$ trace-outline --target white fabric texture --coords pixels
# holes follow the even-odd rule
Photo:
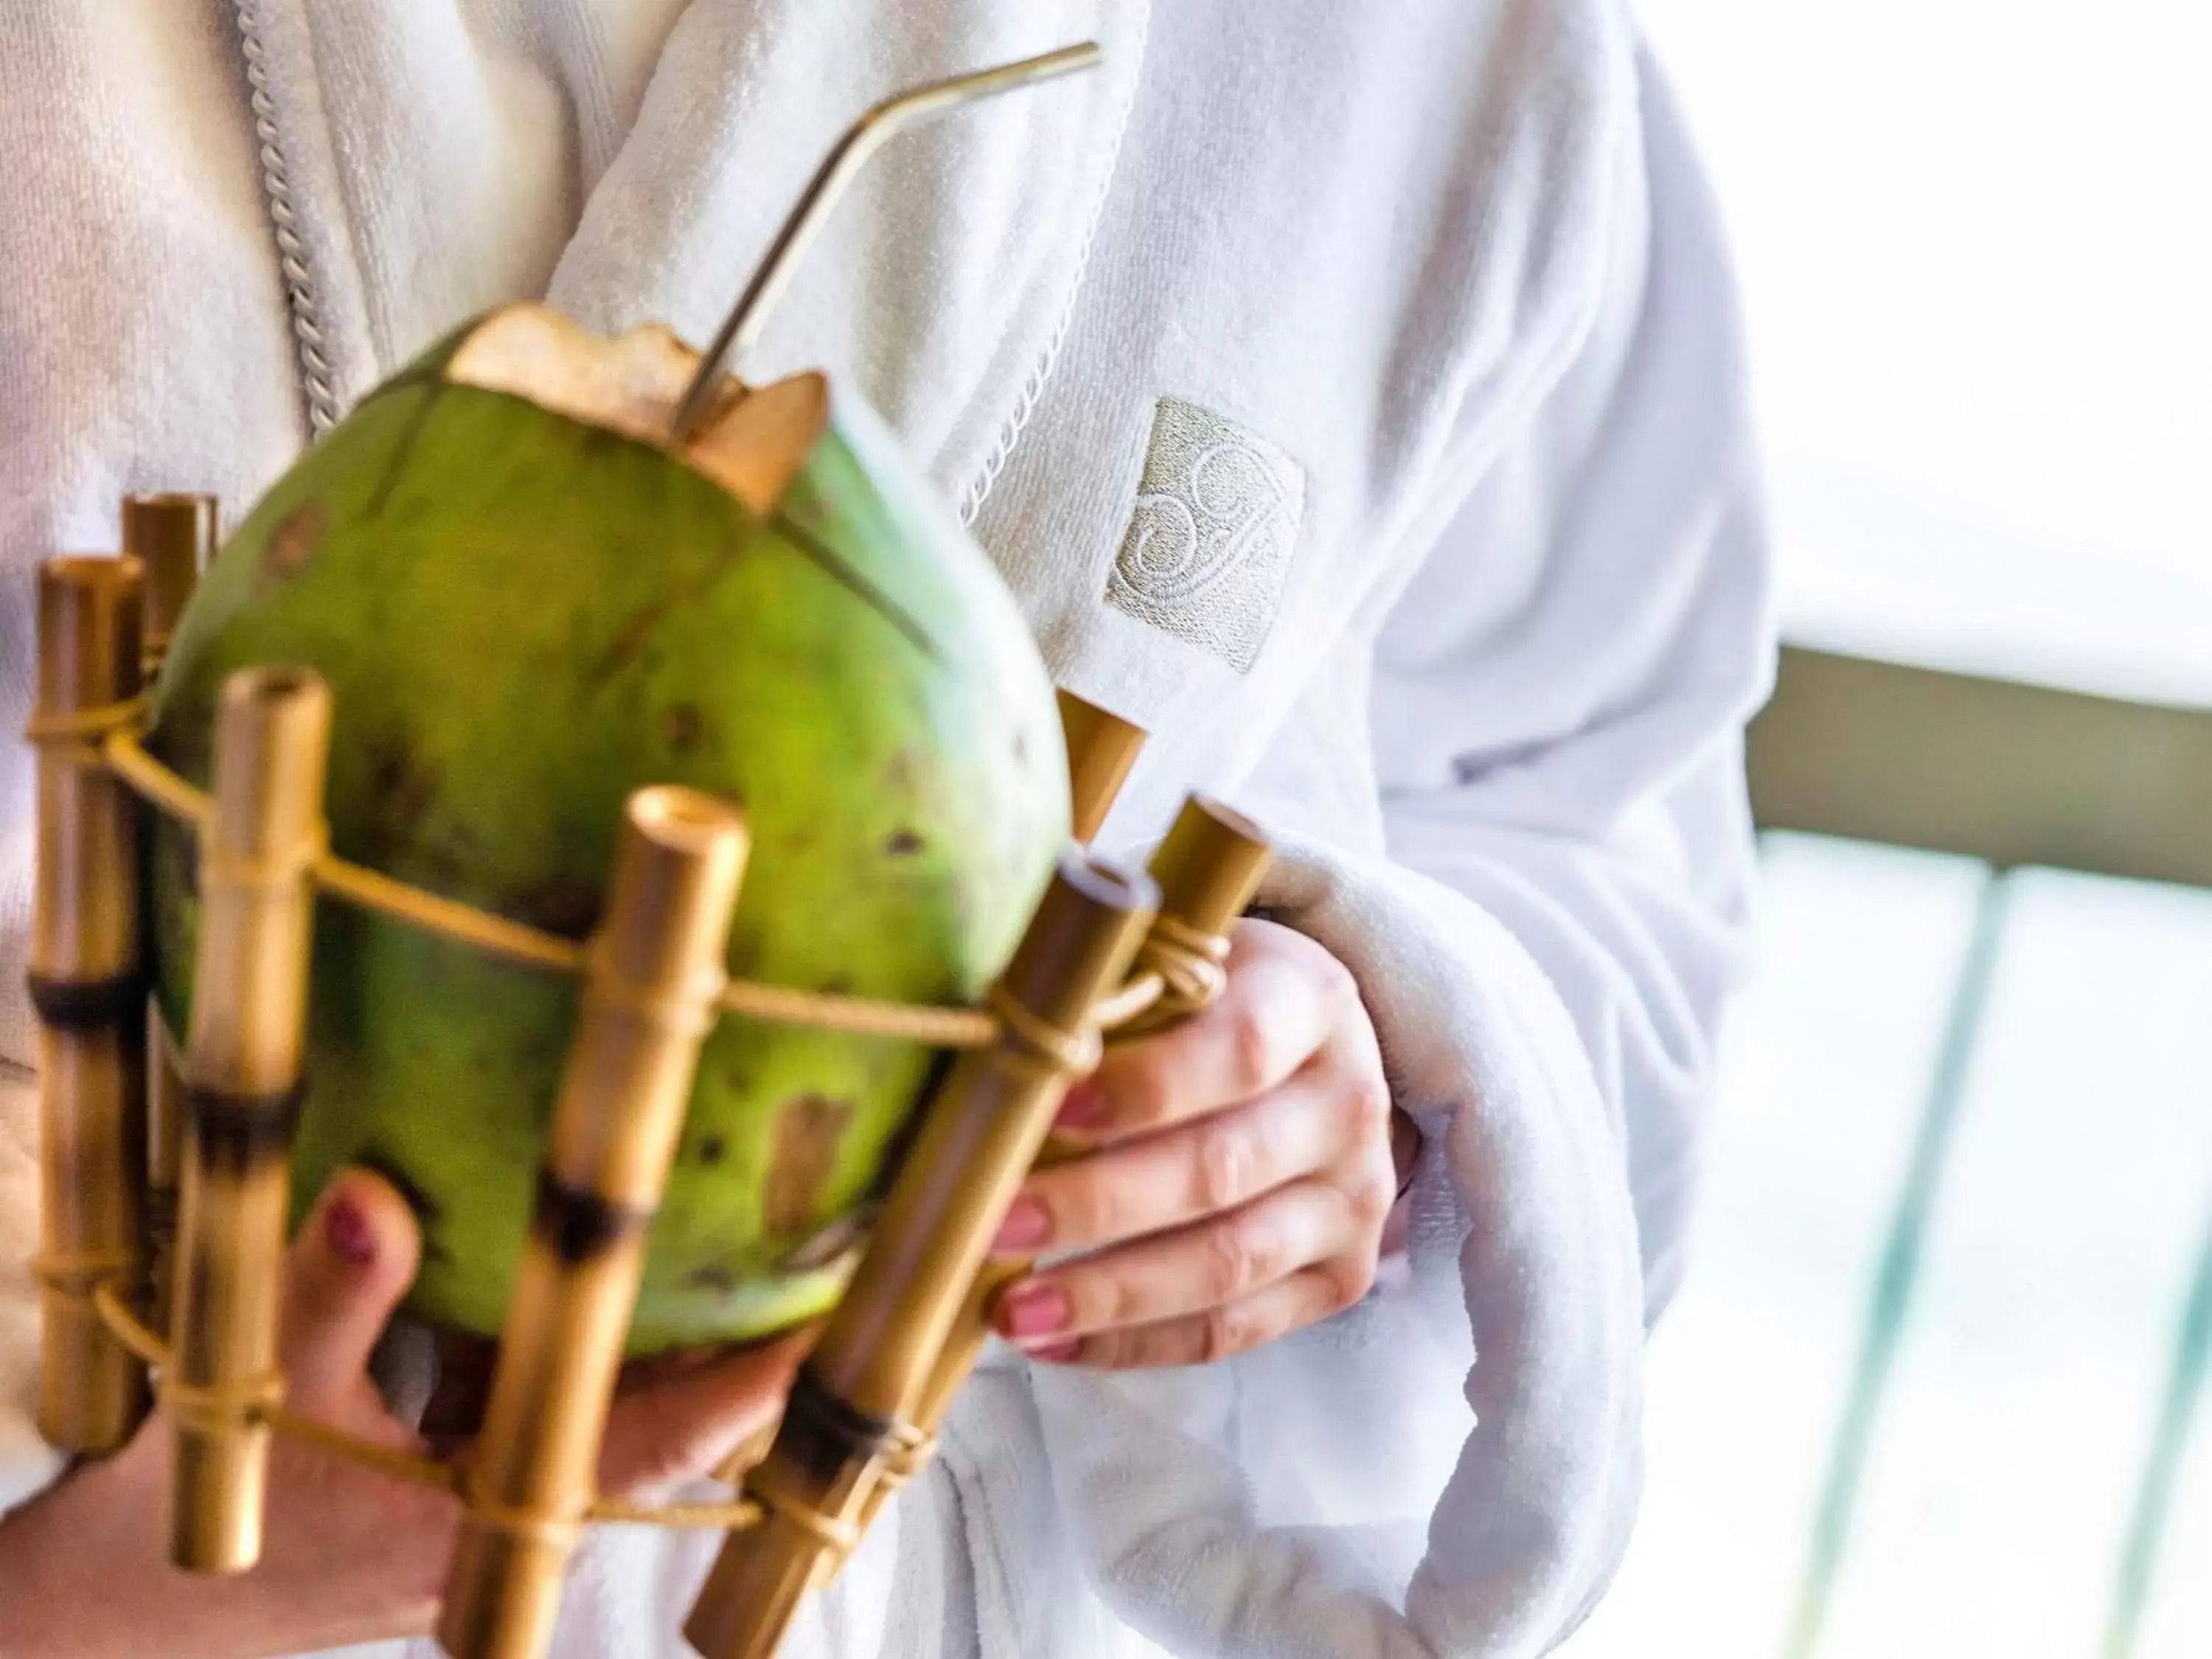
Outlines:
[[[0,16],[0,720],[28,709],[31,566],[59,546],[112,546],[118,493],[207,487],[244,507],[302,441],[301,386],[260,176],[280,163],[331,384],[348,402],[475,309],[540,294],[605,328],[657,316],[703,336],[832,132],[887,89],[1096,33],[1109,48],[1104,72],[902,140],[836,221],[748,372],[820,363],[881,408],[999,562],[1059,679],[1156,733],[1105,839],[1139,845],[1193,787],[1229,795],[1282,834],[1266,904],[1352,966],[1378,1028],[1397,1099],[1425,1131],[1408,1269],[1323,1326],[1215,1368],[1109,1379],[993,1355],[947,1425],[944,1452],[800,1623],[793,1655],[1528,1655],[1555,1645],[1605,1587],[1634,1514],[1641,1340],[1674,1281],[1716,1030],[1738,962],[1750,867],[1738,743],[1768,672],[1767,583],[1725,260],[1680,125],[1620,8],[1604,0],[1408,0],[1384,9],[1302,0],[1254,15],[1229,0],[1044,0],[1018,7],[951,0],[427,0],[403,8],[255,0],[252,21],[270,131],[257,137],[234,8],[210,0],[29,1]],[[1304,483],[1279,605],[1249,662],[1105,603],[1164,397],[1261,439]],[[669,1656],[714,1540],[611,1528],[580,1556],[556,1649],[563,1659]],[[0,1506],[52,1477],[32,1431],[36,1113],[24,1085],[0,1091]],[[0,779],[0,1054],[33,1058],[20,982],[29,881],[29,763],[10,750]]]

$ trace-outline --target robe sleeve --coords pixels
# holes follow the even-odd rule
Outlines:
[[[1424,1128],[1407,1273],[1332,1321],[1219,1366],[1150,1376],[1037,1376],[1064,1506],[1111,1603],[1169,1651],[1226,1654],[1522,1655],[1547,1651],[1575,1627],[1605,1589],[1625,1549],[1639,1487],[1643,1340],[1678,1276],[1686,1191],[1724,1004],[1742,966],[1753,852],[1741,769],[1741,731],[1771,679],[1770,588],[1732,288],[1714,215],[1671,105],[1645,63],[1636,160],[1590,325],[1546,398],[1473,477],[1447,477],[1416,575],[1363,642],[1384,850],[1291,840],[1262,899],[1273,915],[1325,943],[1359,977],[1399,1103]],[[1534,570],[1533,580],[1501,597],[1502,572]]]

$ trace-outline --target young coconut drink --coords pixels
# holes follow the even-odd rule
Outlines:
[[[327,802],[333,851],[403,882],[578,940],[599,916],[625,798],[641,785],[685,784],[742,805],[753,847],[727,951],[732,973],[771,985],[909,1002],[972,1002],[1002,968],[1069,832],[1067,787],[1053,692],[1020,613],[988,562],[864,407],[811,374],[751,392],[725,378],[678,444],[667,437],[700,358],[657,326],[604,340],[541,307],[522,304],[472,322],[370,396],[275,485],[214,561],[169,647],[149,747],[191,781],[208,783],[216,701],[226,677],[248,665],[304,665],[329,682],[334,709]],[[538,1169],[576,1011],[576,984],[372,915],[325,904],[315,925],[307,1104],[293,1158],[295,1204],[304,1206],[345,1164],[377,1168],[410,1197],[424,1231],[410,1312],[436,1325],[489,1338],[499,1333],[528,1233]],[[925,1088],[933,1056],[918,1044],[725,1018],[708,1038],[629,1335],[634,1355],[754,1338],[821,1313],[837,1297],[865,1206]],[[158,985],[172,1030],[185,1030],[197,910],[190,835],[167,823],[150,839]]]

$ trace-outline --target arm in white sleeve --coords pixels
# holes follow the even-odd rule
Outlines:
[[[1605,1108],[1625,1147],[1652,1314],[1674,1286],[1698,1118],[1711,1083],[1716,1026],[1741,968],[1753,856],[1741,762],[1741,729],[1769,688],[1772,656],[1768,564],[1750,441],[1735,293],[1711,205],[1662,85],[1646,77],[1641,236],[1624,238],[1599,322],[1534,434],[1491,467],[1455,514],[1383,628],[1376,648],[1372,723],[1389,857],[1480,905],[1534,957],[1575,1024]],[[1535,579],[1501,605],[1490,571],[1533,569]]]
[[[1768,578],[1748,441],[1734,296],[1711,211],[1664,94],[1646,76],[1640,163],[1592,323],[1546,398],[1498,451],[1472,437],[1457,489],[1444,479],[1421,566],[1352,666],[1368,671],[1386,853],[1287,838],[1262,902],[1327,945],[1359,976],[1399,1103],[1424,1127],[1407,1286],[1382,1289],[1337,1319],[1223,1365],[1154,1378],[1038,1377],[1036,1394],[1055,1437],[1055,1485],[1110,1601],[1164,1647],[1188,1654],[1536,1655],[1564,1640],[1607,1584],[1626,1544],[1640,1480],[1641,1360],[1646,1322],[1672,1283],[1693,1131],[1711,1076],[1715,1028],[1740,962],[1751,859],[1740,735],[1771,674]],[[1303,744],[1296,720],[1279,746],[1291,767]]]

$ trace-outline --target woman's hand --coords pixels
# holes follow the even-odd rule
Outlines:
[[[160,1653],[167,1659],[252,1659],[427,1632],[432,1626],[462,1511],[451,1494],[380,1476],[307,1444],[277,1437],[271,1449],[264,1557],[252,1571],[229,1580],[187,1576],[166,1565],[171,1426],[158,1412],[126,1449],[107,1462],[87,1467],[0,1525],[0,1651],[11,1659],[104,1659]],[[389,1415],[367,1373],[370,1352],[416,1271],[418,1234],[403,1199],[375,1176],[353,1170],[334,1180],[289,1254],[281,1347],[293,1409],[394,1448],[422,1452],[419,1437]],[[630,1497],[708,1474],[778,1413],[802,1345],[797,1340],[694,1363],[658,1363],[634,1372],[611,1417],[599,1479],[605,1492]]]
[[[1096,1143],[1096,1150],[1031,1175],[994,1247],[1003,1256],[1076,1248],[1089,1253],[1038,1271],[1008,1287],[994,1314],[999,1330],[1036,1358],[1116,1368],[1200,1364],[1241,1352],[1316,1322],[1361,1298],[1373,1281],[1412,1126],[1393,1114],[1375,1034],[1350,972],[1316,942],[1278,924],[1247,920],[1234,933],[1225,992],[1213,1006],[1176,1030],[1109,1049],[1095,1077],[1070,1092],[1055,1127],[1063,1137]]]

